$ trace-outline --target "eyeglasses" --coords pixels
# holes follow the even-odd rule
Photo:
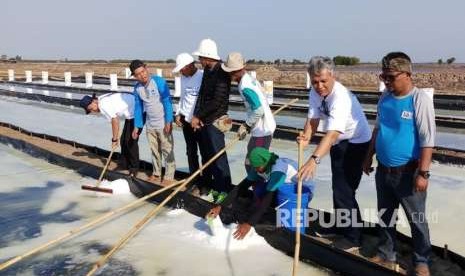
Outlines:
[[[385,74],[383,73],[379,75],[379,79],[382,81],[388,82],[392,82],[395,81],[398,76],[404,73],[407,73],[405,72],[400,72],[396,74]]]
[[[321,112],[327,116],[331,115],[330,114],[329,108],[327,103],[326,101],[326,97],[324,97],[321,103],[320,110]]]

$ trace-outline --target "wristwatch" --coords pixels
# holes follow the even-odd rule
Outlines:
[[[320,164],[321,161],[319,156],[315,155],[312,155],[311,158],[314,159],[314,160],[316,164]]]
[[[427,179],[429,179],[431,175],[429,171],[420,171],[422,170],[418,171],[418,175],[419,175],[424,178]]]
[[[119,140],[117,139],[113,139],[113,137],[111,141],[113,142],[117,142]]]

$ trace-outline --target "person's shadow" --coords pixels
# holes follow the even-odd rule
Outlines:
[[[30,187],[24,188],[16,192],[0,193],[0,201],[2,205],[0,209],[0,248],[7,246],[10,241],[22,241],[40,236],[42,233],[42,225],[55,222],[72,222],[80,219],[80,216],[68,213],[78,204],[75,202],[70,202],[67,206],[60,210],[49,214],[43,214],[41,211],[43,206],[48,202],[53,191],[58,188],[63,186],[64,184],[58,182],[48,181],[45,187]]]

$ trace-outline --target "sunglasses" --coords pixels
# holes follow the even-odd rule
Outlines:
[[[385,74],[383,73],[379,75],[379,79],[382,81],[388,82],[392,82],[396,80],[397,77],[404,73],[407,73],[405,72],[400,72],[396,74]]]

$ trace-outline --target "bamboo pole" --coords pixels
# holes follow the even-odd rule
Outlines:
[[[112,146],[110,153],[108,157],[105,165],[102,171],[96,184],[96,187],[99,187],[103,179],[103,177],[111,161],[112,156],[117,147],[116,146]]]
[[[296,222],[295,241],[294,259],[293,264],[293,269],[292,274],[293,276],[297,275],[299,259],[300,251],[300,237],[301,235],[300,230],[301,230],[300,226],[303,222],[301,221],[302,203],[302,177],[299,175],[298,179],[297,196]],[[299,172],[303,164],[303,143],[298,143],[298,167]],[[304,133],[300,132],[300,137]]]
[[[166,203],[172,198],[183,188],[188,184],[202,171],[222,155],[238,141],[239,141],[239,137],[237,137],[227,145],[200,168],[188,178],[184,183],[179,186],[166,198],[158,205],[155,207],[128,232],[118,242],[108,253],[100,258],[94,265],[87,275],[88,276],[95,274],[99,268],[103,266],[106,262],[117,250],[123,246],[142,229],[145,224],[146,224],[158,214]]]
[[[177,188],[166,198],[160,204],[155,207],[143,218],[128,232],[118,242],[110,251],[99,259],[94,265],[87,275],[88,276],[94,275],[108,260],[117,250],[123,246],[143,228],[145,224],[151,221],[160,211],[165,204],[172,198],[184,187],[188,184],[199,174],[207,167],[217,159],[236,143],[240,139],[237,137],[227,145],[207,162],[204,164],[182,184]],[[298,100],[299,99],[295,99],[282,106],[272,114],[275,115],[285,108]]]
[[[273,112],[273,115],[279,114],[278,113],[292,104],[298,101],[300,99],[296,98],[283,105],[278,109]]]
[[[58,243],[87,229],[108,219],[113,216],[122,212],[130,209],[138,204],[180,184],[186,179],[183,179],[163,188],[162,188],[134,201],[115,210],[106,213],[98,217],[84,225],[78,227],[69,231],[61,236],[55,239],[37,247],[21,255],[15,257],[1,264],[0,265],[0,271],[7,268],[12,265],[30,256],[46,249]]]

